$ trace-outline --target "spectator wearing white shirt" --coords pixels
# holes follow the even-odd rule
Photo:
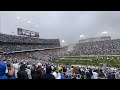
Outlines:
[[[98,74],[95,69],[92,73],[93,73],[92,79],[93,78],[94,79],[98,79]]]

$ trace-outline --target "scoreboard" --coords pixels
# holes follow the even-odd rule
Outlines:
[[[39,33],[37,32],[32,31],[20,28],[17,28],[17,34],[20,35],[30,37],[39,37]]]

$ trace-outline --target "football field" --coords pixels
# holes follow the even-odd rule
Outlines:
[[[90,56],[65,56],[60,58],[60,59],[52,61],[54,63],[58,63],[72,65],[88,65],[97,66],[101,66],[102,64],[106,64],[108,66],[115,67],[119,68],[120,66],[120,55],[108,55],[104,56],[100,55],[102,56],[99,56],[95,55],[97,56],[92,55]]]

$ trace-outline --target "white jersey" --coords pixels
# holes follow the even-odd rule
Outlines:
[[[72,75],[72,67],[71,69],[67,68],[67,75]]]
[[[32,79],[31,72],[31,70],[29,69],[24,70],[26,71],[29,79]]]
[[[98,79],[98,73],[94,72],[93,73],[93,79]]]
[[[56,80],[57,79],[61,79],[61,73],[59,73],[58,72]]]
[[[19,67],[18,63],[14,64],[13,65],[15,69],[15,78],[17,78],[18,69]]]
[[[54,75],[55,79],[57,79],[58,75],[56,72],[51,73]]]

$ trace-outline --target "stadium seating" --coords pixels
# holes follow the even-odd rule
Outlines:
[[[89,42],[81,43],[77,43],[74,47],[74,54],[77,55],[119,55],[120,53],[120,39],[116,39],[112,40],[108,40],[102,41]]]
[[[0,34],[0,51],[6,52],[19,51],[26,50],[37,49],[52,48],[56,47],[60,47],[60,43],[59,39],[47,39],[33,38],[20,36],[10,35],[4,34]]]

